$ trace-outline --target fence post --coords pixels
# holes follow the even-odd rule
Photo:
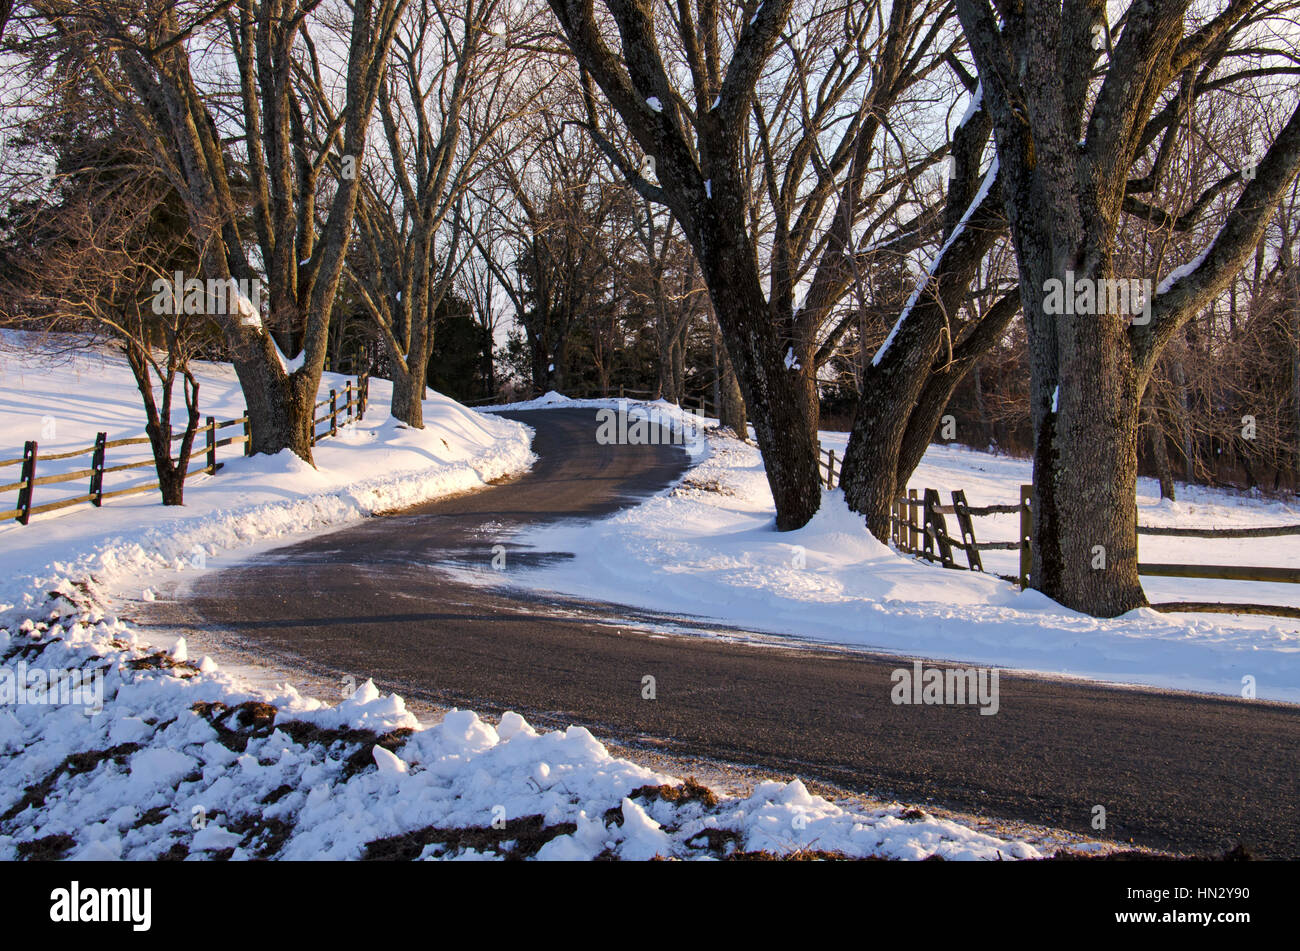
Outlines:
[[[915,504],[917,500],[917,490],[909,488],[908,493],[907,512],[908,546],[909,551],[914,554],[918,551],[919,536],[918,527],[915,520],[917,508]]]
[[[982,560],[976,545],[976,539],[968,504],[963,490],[955,490],[951,493],[953,502],[955,516],[966,549],[968,564],[972,571],[983,571]]]
[[[368,390],[369,376],[368,373],[358,376],[358,388],[360,397],[359,414],[358,419],[363,420],[367,408],[368,400]]]
[[[938,490],[927,488],[924,493],[924,529],[925,535],[924,544],[926,556],[933,557],[936,547],[939,559],[944,567],[955,567],[952,559],[951,544],[947,533],[945,517],[937,509],[941,505]]]
[[[215,435],[216,431],[216,422],[214,417],[208,416],[206,419],[206,448],[207,462],[206,471],[210,474],[216,473],[216,439]]]
[[[832,448],[829,452],[828,467],[827,488],[832,490],[835,486],[834,479],[834,470],[836,458],[835,452]]]
[[[17,507],[21,511],[18,520],[23,526],[29,523],[37,456],[37,441],[26,441],[24,445],[24,452],[21,477],[24,484],[19,491]]]
[[[92,458],[92,471],[89,490],[92,504],[97,507],[102,507],[103,481],[103,472],[105,461],[106,439],[107,433],[99,432],[96,437],[95,448]]]
[[[251,439],[251,425],[247,406],[242,418],[244,439],[243,448],[245,456],[252,456]]]
[[[1032,548],[1033,522],[1032,503],[1033,485],[1021,485],[1020,516],[1020,553],[1019,582],[1022,589],[1029,587],[1032,571]]]
[[[330,389],[329,393],[330,413],[330,436],[337,436],[337,389]]]
[[[353,400],[353,384],[350,379],[346,381],[344,394],[345,416],[345,424],[352,421],[354,411]]]

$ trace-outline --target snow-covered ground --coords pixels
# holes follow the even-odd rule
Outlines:
[[[286,452],[270,459],[224,454],[227,466],[215,476],[190,477],[184,507],[164,508],[151,494],[112,500],[101,509],[79,506],[0,528],[0,858],[357,858],[361,857],[574,859],[719,858],[740,851],[788,853],[807,850],[892,858],[1004,859],[1040,856],[1024,835],[995,836],[914,808],[841,806],[809,793],[801,782],[761,782],[746,796],[726,796],[616,757],[582,726],[538,734],[518,715],[506,714],[495,727],[470,711],[452,711],[436,724],[421,724],[396,695],[382,696],[369,681],[335,706],[302,695],[290,684],[259,688],[207,657],[191,659],[184,639],[153,645],[111,612],[112,591],[139,590],[158,576],[207,570],[205,564],[438,495],[468,490],[531,464],[527,427],[471,411],[436,394],[424,403],[425,431],[411,431],[388,417],[386,384],[373,381],[368,419],[317,445],[313,469]],[[139,433],[144,424],[125,365],[111,355],[86,354],[56,366],[11,350],[0,354],[0,457],[10,457],[31,437],[48,453],[83,446],[101,429],[114,438]],[[237,416],[243,405],[229,367],[205,365],[200,370],[204,414]]]
[[[275,456],[243,457],[238,446],[218,450],[225,467],[214,475],[194,474],[186,482],[184,507],[162,507],[155,491],[106,501],[99,510],[87,504],[35,516],[27,527],[13,521],[0,523],[0,609],[38,605],[61,581],[94,577],[98,583],[130,585],[132,579],[163,568],[193,570],[221,552],[346,524],[371,514],[478,487],[531,465],[530,430],[518,423],[473,412],[436,393],[424,402],[425,430],[411,430],[388,415],[390,383],[374,379],[366,418],[319,442],[314,450],[315,469],[287,450]],[[106,431],[110,440],[144,433],[144,416],[130,371],[117,354],[92,352],[51,363],[46,357],[13,348],[22,335],[5,335],[11,346],[0,350],[0,459],[21,457],[24,440],[36,439],[44,455],[92,445],[96,431]],[[224,363],[199,365],[201,412],[224,419],[241,416],[244,403],[232,368]],[[36,504],[86,492],[84,483],[36,487]],[[88,456],[70,460],[38,462],[38,476],[88,467]],[[137,484],[155,479],[152,468],[118,475]],[[18,466],[0,468],[0,482],[18,481]],[[346,378],[327,374],[321,388],[342,388]],[[0,509],[12,510],[17,492],[0,495]],[[131,458],[147,457],[149,446],[133,446]],[[120,486],[107,476],[106,491]]]
[[[97,859],[216,858],[354,859],[366,856],[451,859],[526,857],[545,859],[721,858],[735,851],[789,852],[811,850],[900,859],[1019,859],[1040,857],[1028,841],[993,836],[916,809],[842,807],[812,794],[797,781],[760,783],[747,797],[726,797],[612,755],[583,727],[539,733],[516,714],[507,713],[495,727],[468,711],[451,711],[437,725],[422,725],[395,695],[381,696],[369,680],[337,706],[302,697],[288,684],[273,692],[249,690],[207,657],[191,662],[183,640],[168,654],[148,650],[124,622],[103,616],[81,591],[65,586],[66,596],[44,606],[51,613],[43,623],[0,632],[0,654],[6,666],[24,662],[27,670],[100,671],[102,710],[88,704],[0,705],[0,860],[31,856]]]
[[[546,560],[512,582],[671,613],[697,615],[751,631],[780,634],[872,650],[1101,680],[1240,696],[1244,677],[1253,677],[1258,698],[1300,702],[1300,621],[1258,616],[1163,614],[1145,608],[1114,620],[1098,620],[1063,608],[1034,591],[1021,591],[991,573],[1015,573],[1015,553],[988,553],[985,574],[946,570],[900,554],[871,537],[837,491],[825,492],[820,513],[800,531],[778,534],[760,456],[753,446],[713,437],[710,452],[679,485],[637,507],[593,524],[570,521],[528,530],[515,541],[540,551],[573,552],[573,559]],[[911,482],[914,488],[965,489],[971,505],[1013,502],[1029,478],[1029,462],[960,448],[933,446]],[[1142,524],[1222,526],[1294,524],[1300,516],[1295,505],[1183,486],[1183,502],[1159,503],[1155,485],[1144,479],[1139,487]],[[1143,560],[1290,566],[1300,564],[1300,538],[1235,541],[1143,537]],[[1294,585],[1150,578],[1146,587],[1153,600],[1218,600],[1300,604]],[[1013,540],[1017,532],[1017,516],[977,519],[980,540]],[[463,576],[484,584],[501,584],[499,573],[466,568]],[[845,434],[823,433],[823,445],[843,453]]]

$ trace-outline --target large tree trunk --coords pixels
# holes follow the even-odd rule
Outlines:
[[[1047,257],[1026,248],[1020,254],[1024,305],[1030,317],[1031,409],[1035,434],[1032,557],[1032,585],[1066,607],[1110,618],[1148,604],[1137,573],[1137,452],[1143,382],[1127,341],[1127,323],[1116,315],[1057,315],[1044,313],[1044,291],[1048,278],[1064,279],[1065,266],[1055,273]],[[1098,280],[1115,276],[1107,263],[1093,269],[1079,268],[1076,279]]]
[[[434,316],[437,304],[430,302],[427,287],[418,281],[409,289],[403,303],[409,310],[404,324],[410,328],[406,354],[390,353],[390,362],[393,366],[390,411],[392,416],[414,429],[423,429],[422,403],[425,394],[432,347]]]
[[[427,362],[416,361],[410,369],[395,369],[393,373],[392,386],[391,413],[393,417],[416,429],[423,429],[422,403],[427,383]]]
[[[818,408],[812,374],[796,366],[787,366],[785,354],[772,338],[775,334],[771,313],[757,281],[747,241],[725,227],[720,217],[706,220],[709,229],[703,245],[714,253],[704,253],[701,263],[717,317],[728,343],[728,354],[738,378],[746,407],[754,412],[753,424],[776,509],[776,528],[783,532],[805,526],[819,508],[821,499],[817,431]]]
[[[872,395],[858,402],[844,459],[840,484],[850,508],[865,517],[868,530],[879,539],[889,539],[891,507],[898,494],[898,462],[911,406],[922,389],[937,343],[937,338],[907,346],[892,346],[879,364],[869,365],[863,383],[863,393]]]
[[[1212,21],[1185,35],[1187,3],[1133,4],[1113,55],[1110,51],[1100,89],[1094,83],[1100,51],[1086,41],[1097,30],[1097,6],[1029,3],[1012,10],[985,0],[958,0],[958,13],[997,125],[997,149],[1029,336],[1031,412],[1035,429],[1032,585],[1069,608],[1109,618],[1146,604],[1137,571],[1137,453],[1142,393],[1161,352],[1181,327],[1225,290],[1261,238],[1281,196],[1300,169],[1300,108],[1279,132],[1215,236],[1185,273],[1170,276],[1154,294],[1146,287],[1141,320],[1128,321],[1113,297],[1101,304],[1099,282],[1116,278],[1112,257],[1134,163],[1161,132],[1147,121],[1175,81],[1224,56],[1233,28],[1250,10],[1251,4],[1232,4]],[[1176,116],[1162,134],[1177,134],[1181,120]]]
[[[988,187],[973,199],[969,211],[950,218],[951,233],[925,281],[899,317],[881,353],[867,365],[844,460],[841,484],[850,508],[866,517],[867,527],[879,540],[889,539],[891,507],[898,494],[900,471],[904,482],[921,456],[904,466],[901,462],[905,437],[911,430],[913,451],[919,445],[922,454],[950,393],[981,350],[965,356],[959,372],[941,373],[936,388],[922,406],[918,406],[935,371],[936,358],[950,364],[948,349],[940,349],[952,326],[948,316],[958,311],[984,255],[1000,235],[1002,228],[996,181],[987,181]],[[997,336],[971,331],[971,347],[982,346]],[[997,311],[1003,330],[1015,312],[1014,306]],[[959,359],[955,348],[951,360]]]
[[[309,463],[313,462],[312,451],[313,422],[317,388],[300,376],[288,376],[279,367],[260,361],[236,361],[235,368],[245,400],[250,423],[251,453],[275,454],[287,448]]]
[[[921,456],[905,466],[901,461],[905,438],[912,432],[911,445],[923,451],[952,389],[973,362],[973,357],[964,362],[961,373],[943,381],[913,420],[914,413],[938,362],[948,366],[954,328],[951,316],[960,312],[980,263],[1007,227],[1001,210],[999,176],[994,166],[981,173],[981,161],[992,119],[980,107],[955,131],[951,148],[957,170],[949,181],[944,212],[943,245],[895,323],[881,353],[864,367],[861,391],[844,460],[841,483],[849,507],[865,517],[868,528],[881,541],[889,540],[891,509],[901,487]],[[971,335],[986,348],[996,337]]]
[[[656,398],[665,400],[676,404],[679,400],[674,381],[674,360],[675,340],[674,336],[661,335],[659,355]]]

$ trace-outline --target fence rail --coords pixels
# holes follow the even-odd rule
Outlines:
[[[980,506],[968,506],[963,490],[951,492],[952,504],[942,504],[938,490],[926,487],[919,496],[915,488],[895,501],[891,517],[891,541],[902,551],[957,570],[985,571],[979,553],[991,550],[1020,551],[1019,574],[998,576],[1027,588],[1032,576],[1032,485],[1021,485],[1021,503]],[[1153,577],[1172,577],[1261,582],[1300,583],[1300,569],[1265,566],[1153,563],[1138,562],[1138,574]],[[1220,529],[1137,526],[1138,535],[1232,539],[1300,535],[1300,525]],[[1224,613],[1270,614],[1287,617],[1300,617],[1300,609],[1284,606],[1198,602],[1170,602],[1151,605],[1159,611],[1213,611]],[[1019,538],[1015,541],[977,541],[973,519],[984,516],[1019,513]],[[824,484],[833,478],[834,451],[823,451]],[[946,516],[955,516],[959,538],[949,533]],[[966,564],[958,563],[955,553],[965,553]]]
[[[103,477],[108,474],[155,466],[154,456],[106,466],[106,450],[152,443],[148,436],[108,440],[106,433],[100,432],[93,446],[40,456],[37,441],[26,441],[22,458],[0,460],[0,467],[22,465],[20,480],[0,486],[0,494],[17,491],[17,500],[13,508],[0,510],[0,523],[13,520],[27,526],[32,516],[86,503],[101,507],[103,500],[160,489],[161,483],[157,481],[107,491],[103,491]],[[196,432],[196,442],[191,451],[189,461],[200,458],[199,465],[187,467],[186,477],[199,472],[214,474],[224,466],[215,456],[218,449],[236,445],[244,445],[244,456],[251,453],[251,432],[246,410],[244,415],[234,420],[218,421],[210,415]],[[342,392],[343,402],[339,401],[340,391],[330,388],[328,397],[314,404],[312,445],[327,436],[336,436],[340,426],[363,419],[368,400],[368,379],[362,375],[355,382],[348,380]],[[87,494],[34,505],[35,488],[78,481],[89,480]],[[79,470],[44,476],[36,476],[37,460],[48,462],[75,458],[84,455],[91,455],[91,467]],[[242,434],[218,438],[218,431],[235,426],[242,427]],[[183,440],[185,433],[172,435],[170,442]],[[316,411],[326,407],[329,412],[316,418]],[[323,423],[328,423],[328,430],[321,432],[315,431]],[[196,443],[199,436],[204,439],[201,446]],[[179,456],[172,463],[180,464]]]

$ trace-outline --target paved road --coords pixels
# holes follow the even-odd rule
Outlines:
[[[513,708],[541,725],[583,724],[625,743],[792,773],[867,792],[1088,832],[1094,804],[1106,806],[1109,836],[1159,848],[1214,854],[1244,841],[1257,855],[1300,858],[1300,707],[1090,685],[1019,676],[1002,675],[999,714],[981,717],[975,707],[895,706],[888,698],[898,658],[806,648],[776,649],[679,634],[691,620],[659,618],[619,607],[463,585],[438,566],[490,563],[494,544],[507,544],[507,579],[542,559],[566,555],[509,549],[511,527],[555,518],[604,515],[679,478],[687,459],[678,447],[598,446],[592,410],[545,410],[511,415],[535,427],[539,461],[530,474],[484,491],[431,503],[274,551],[201,580],[184,606],[190,624],[230,630],[278,659],[293,658],[429,701],[497,713]],[[656,677],[657,699],[642,699],[642,677]]]

